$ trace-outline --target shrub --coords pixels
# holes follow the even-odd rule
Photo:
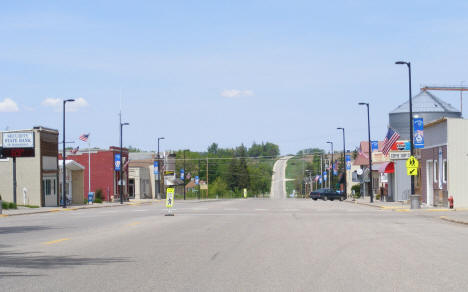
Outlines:
[[[95,198],[94,203],[102,203],[102,199],[98,198]]]
[[[100,199],[102,203],[103,198],[104,199],[103,197],[103,193],[102,189],[97,189],[95,193],[95,199]]]
[[[355,194],[353,195],[357,198],[361,197],[360,196],[360,186],[359,184],[355,184],[357,185],[353,185],[351,188],[351,191],[354,191]]]
[[[9,209],[9,203],[7,202],[3,202],[2,200],[2,209]]]
[[[9,209],[17,209],[17,207],[16,203],[10,202],[9,205]]]

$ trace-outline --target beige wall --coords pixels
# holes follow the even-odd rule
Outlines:
[[[16,161],[17,195],[17,204],[23,204],[23,188],[27,188],[27,199],[26,204],[41,206],[41,179],[40,136],[39,131],[34,131],[35,141],[35,157],[27,158],[17,158]],[[0,161],[0,193],[4,201],[13,202],[13,174],[12,176],[13,158],[8,158],[10,159]],[[0,145],[3,138],[1,132],[0,134]]]
[[[468,207],[468,181],[467,177],[468,167],[468,134],[468,120],[462,119],[448,119],[447,132],[448,130],[447,151],[447,165],[448,179],[447,183],[448,191],[448,196],[453,196],[455,207]]]
[[[83,194],[84,192],[84,170],[75,170],[77,171],[72,171],[72,203],[75,204],[83,204],[84,200]]]

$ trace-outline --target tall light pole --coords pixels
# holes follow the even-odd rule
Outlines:
[[[370,203],[373,203],[373,192],[372,165],[372,158],[371,145],[370,126],[370,120],[369,107],[369,103],[361,102],[357,103],[360,105],[366,105],[367,109],[368,125],[368,138],[369,164],[369,189],[370,199]]]
[[[120,196],[120,203],[123,204],[123,167],[124,165],[122,164],[123,160],[123,151],[122,146],[123,148],[122,141],[122,134],[123,126],[126,126],[130,124],[128,123],[122,123],[120,120],[120,160],[121,158],[120,167],[120,188],[119,192]]]
[[[334,165],[333,160],[333,153],[334,151],[333,146],[333,142],[329,141],[326,142],[331,145],[331,162],[330,167],[331,165],[330,172],[330,183],[329,181],[330,188],[333,188],[333,163]]]
[[[65,107],[67,102],[73,102],[76,100],[72,99],[65,99],[67,100],[63,100],[63,150],[62,157],[63,161],[62,172],[62,190],[63,208],[67,208],[66,201],[66,153],[65,142],[66,144],[65,135]]]
[[[184,194],[184,200],[186,200],[186,190],[185,185],[186,187],[185,183],[186,171],[185,167],[186,169],[185,160],[185,155],[186,151],[190,151],[187,149],[185,150],[183,150],[183,154],[184,158],[183,163],[184,176],[183,178]]]
[[[158,160],[158,191],[157,198],[160,199],[161,197],[161,170],[160,172],[161,168],[160,153],[159,146],[160,148],[160,140],[165,139],[165,137],[159,137],[157,138],[158,150],[157,158]]]
[[[409,113],[410,133],[410,151],[412,157],[414,155],[414,151],[413,130],[413,121],[412,100],[412,96],[411,75],[411,63],[409,62],[402,61],[398,61],[394,63],[400,65],[407,65],[408,69],[409,77]],[[414,176],[411,176],[411,195],[414,195],[415,193],[414,180]]]
[[[347,198],[347,171],[346,158],[346,154],[345,137],[345,128],[341,127],[338,127],[337,130],[342,130],[343,140],[343,161],[342,166],[343,164],[344,178],[344,192],[346,195]]]

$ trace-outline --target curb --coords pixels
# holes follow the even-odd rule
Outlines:
[[[454,219],[451,219],[444,216],[442,216],[438,217],[442,220],[449,222],[454,223],[465,225],[468,225],[468,222]]]
[[[0,214],[0,218],[3,217],[7,217],[25,215],[39,214],[46,213],[60,212],[67,211],[73,211],[85,209],[95,209],[102,208],[121,207],[126,206],[145,205],[154,203],[152,202],[143,202],[139,203],[129,202],[125,204],[105,205],[99,205],[95,207],[81,206],[70,208],[56,209],[40,211],[30,212],[25,213],[7,214]],[[154,202],[159,202],[159,200],[158,200]]]

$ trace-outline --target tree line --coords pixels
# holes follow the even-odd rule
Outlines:
[[[206,152],[194,152],[187,150],[180,150],[175,152],[177,158],[176,163],[176,170],[184,169],[184,161],[180,159],[183,158],[185,153],[185,175],[186,183],[198,175],[201,182],[209,180],[209,192],[210,196],[222,196],[227,194],[240,196],[245,188],[248,190],[249,195],[255,195],[268,194],[270,190],[273,165],[277,157],[280,153],[278,145],[268,142],[259,144],[254,142],[249,148],[242,144],[234,148],[220,148],[217,143],[213,143],[208,147]]]

